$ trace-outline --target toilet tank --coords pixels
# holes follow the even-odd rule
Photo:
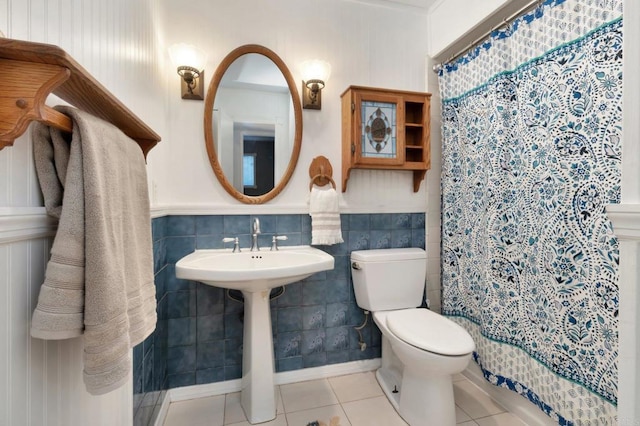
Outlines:
[[[352,251],[351,256],[351,271],[356,299],[358,306],[369,311],[382,311],[417,307],[421,305],[425,286],[426,268],[426,254],[424,250],[419,248],[399,248]]]

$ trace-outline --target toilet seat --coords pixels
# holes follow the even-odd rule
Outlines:
[[[420,349],[445,356],[458,356],[470,354],[476,348],[473,340],[466,330],[457,324],[443,316],[424,308],[414,308],[388,312],[386,316],[386,324],[389,330],[401,340]]]

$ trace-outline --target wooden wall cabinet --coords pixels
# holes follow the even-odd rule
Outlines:
[[[342,104],[342,192],[346,191],[350,171],[355,168],[370,169],[404,170],[413,172],[413,191],[417,192],[430,166],[430,93],[402,91],[356,86],[351,86],[341,96]]]

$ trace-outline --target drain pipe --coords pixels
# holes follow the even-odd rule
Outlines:
[[[239,290],[226,289],[226,297],[231,300],[244,304],[244,298],[241,291]],[[280,297],[285,293],[285,286],[282,286],[271,289],[270,296],[270,301],[275,300]],[[244,306],[238,313],[239,318],[241,322],[244,322]]]
[[[226,297],[237,302],[244,303],[244,298],[240,290],[236,290],[226,289]],[[281,286],[273,289],[270,293],[270,301],[275,300],[282,296],[285,292],[285,286]]]
[[[361,351],[363,351],[366,349],[367,345],[363,338],[361,330],[367,325],[368,320],[370,312],[368,310],[364,310],[364,316],[365,314],[364,322],[359,326],[355,326],[354,329],[358,332],[359,338],[359,339],[358,343]]]

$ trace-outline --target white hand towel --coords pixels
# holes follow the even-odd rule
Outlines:
[[[334,188],[330,185],[320,187],[313,185],[311,191],[309,200],[312,232],[312,245],[331,245],[343,242],[340,219],[338,194]]]

